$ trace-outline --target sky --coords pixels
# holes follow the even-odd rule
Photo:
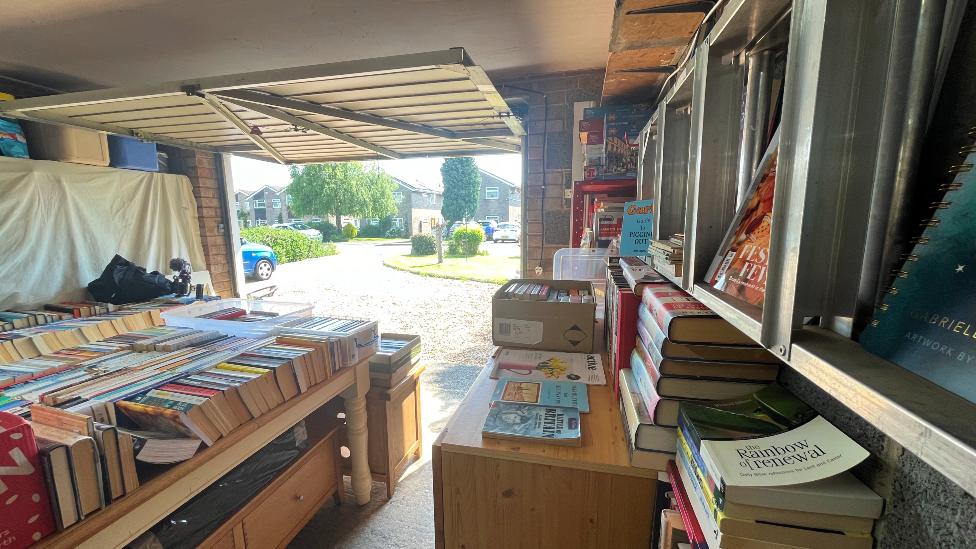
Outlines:
[[[288,167],[279,164],[235,156],[231,156],[232,176],[235,190],[254,190],[266,184],[276,187],[286,186],[289,182]],[[433,157],[398,160],[385,160],[376,162],[382,169],[391,175],[407,182],[419,181],[424,182],[440,182],[440,167],[444,158]],[[517,184],[521,184],[521,154],[500,154],[476,157],[476,162],[480,168]]]

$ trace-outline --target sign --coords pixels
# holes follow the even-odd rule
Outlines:
[[[654,204],[652,200],[626,202],[624,206],[624,216],[621,234],[620,251],[620,256],[646,256],[652,235],[652,225],[654,209]]]

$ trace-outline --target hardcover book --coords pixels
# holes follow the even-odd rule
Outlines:
[[[581,446],[581,431],[579,409],[567,407],[512,403],[501,401],[496,401],[492,403],[482,431],[484,437],[504,439],[525,440],[568,446]]]
[[[777,132],[767,149],[747,195],[748,199],[740,207],[708,272],[707,280],[713,287],[739,299],[760,307],[764,302],[775,183],[778,153],[779,133]]]
[[[671,284],[649,285],[642,294],[643,306],[638,309],[639,317],[644,323],[656,322],[667,338],[676,343],[739,345],[755,345],[754,341],[733,326],[727,321],[717,316],[712,310],[690,295]]]
[[[861,335],[860,341],[865,348],[975,403],[976,398],[976,317],[973,313],[976,282],[976,171],[963,171],[947,187],[945,197],[913,249],[871,323]],[[964,162],[969,165],[976,163],[976,153],[969,153]]]
[[[0,501],[4,502],[0,532],[0,546],[7,548],[22,548],[32,545],[53,531],[55,526],[36,443],[30,424],[20,417],[0,412]]]
[[[519,379],[501,378],[496,384],[492,400],[519,403],[537,404],[549,406],[557,406],[576,407],[582,414],[590,411],[587,395],[587,385],[582,383],[555,381],[527,381]]]

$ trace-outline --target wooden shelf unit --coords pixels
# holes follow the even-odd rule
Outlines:
[[[313,387],[306,393],[243,425],[193,457],[142,484],[137,490],[62,532],[43,538],[35,547],[42,549],[102,549],[123,547],[297,423],[337,397],[355,400],[362,397],[368,389],[368,361],[362,361],[354,366],[340,371],[327,381]],[[365,475],[369,474],[364,454],[361,461],[366,468]],[[365,441],[360,451],[365,454]]]
[[[483,438],[481,432],[496,381],[489,378],[489,368],[484,368],[432,448],[437,548],[480,547],[532,548],[601,547],[648,547],[651,534],[653,502],[656,494],[657,471],[632,467],[618,407],[609,385],[588,387],[590,412],[581,416],[582,446],[577,448],[528,442]]]

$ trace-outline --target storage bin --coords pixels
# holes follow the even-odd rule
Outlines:
[[[157,152],[157,148],[154,143],[144,142],[132,137],[109,135],[108,142],[110,157],[110,165],[114,167],[146,171],[159,171]]]
[[[200,302],[162,312],[161,315],[166,325],[217,331],[226,335],[256,338],[265,337],[271,334],[273,329],[281,324],[310,314],[313,308],[312,304],[258,300],[258,301],[234,298],[205,302]],[[257,321],[220,320],[211,318],[199,318],[204,315],[231,308],[243,309],[246,313],[256,312],[277,312],[277,316]]]
[[[28,121],[24,121],[23,126],[27,139],[31,158],[67,162],[99,166],[109,166],[109,151],[106,133],[84,129],[58,126]]]

